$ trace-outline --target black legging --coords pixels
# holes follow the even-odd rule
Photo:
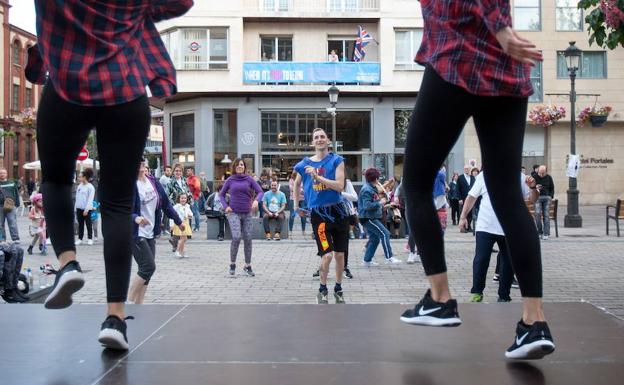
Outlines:
[[[147,97],[143,96],[131,102],[109,107],[90,107],[77,105],[61,99],[50,85],[45,85],[37,116],[37,141],[42,170],[42,189],[46,214],[47,227],[57,256],[66,251],[75,251],[73,230],[74,216],[72,196],[72,186],[76,165],[76,159],[92,128],[96,127],[98,151],[101,164],[99,176],[99,194],[102,219],[102,233],[104,240],[104,253],[108,302],[125,302],[127,295],[132,261],[131,246],[133,224],[131,216],[134,189],[140,161],[150,124],[150,112]]]
[[[473,117],[480,143],[486,185],[493,207],[507,238],[513,267],[518,279],[523,297],[542,297],[542,272],[540,247],[536,228],[526,208],[521,191],[519,174],[527,108],[527,98],[477,96],[443,80],[433,69],[427,66],[408,130],[404,168],[404,185],[406,189],[409,226],[417,245],[426,275],[432,275],[446,272],[443,236],[432,198],[432,186],[440,166],[458,138],[469,117]]]

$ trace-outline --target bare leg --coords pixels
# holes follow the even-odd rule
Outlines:
[[[125,317],[125,303],[121,302],[117,302],[113,303],[108,303],[107,306],[107,315],[113,315],[118,317],[123,320]]]
[[[344,264],[344,253],[342,252],[335,252],[334,255],[335,261],[335,265],[336,283],[341,283],[341,282],[343,275],[345,265]]]
[[[62,253],[58,256],[58,261],[59,259],[60,266],[59,270],[63,268],[68,262],[77,260],[76,259],[76,252],[71,250],[69,250]]]
[[[324,255],[323,255],[321,259],[320,270],[320,274],[319,279],[321,284],[325,285],[327,284],[327,280],[329,269],[330,264],[333,258],[332,253],[328,253]],[[343,267],[344,269],[344,265],[343,263]]]
[[[448,301],[451,297],[448,280],[448,276],[446,272],[444,273],[435,274],[427,277],[431,286],[431,296],[434,301],[444,303]]]
[[[147,287],[145,284],[145,280],[137,275],[133,277],[130,288],[128,297],[129,301],[133,302],[136,304],[142,304],[145,294]]]
[[[523,322],[528,325],[532,325],[536,321],[545,321],[545,317],[543,311],[543,307],[542,298],[522,297],[523,305]]]
[[[185,236],[181,236],[178,243],[178,247],[177,249],[180,254],[184,254],[185,242],[186,244],[187,237]]]

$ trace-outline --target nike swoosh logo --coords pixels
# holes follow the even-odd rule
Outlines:
[[[516,345],[521,345],[525,338],[528,336],[529,332],[526,332],[523,336],[519,338],[517,336],[516,339]]]
[[[441,307],[434,308],[426,310],[425,311],[424,307],[421,307],[419,310],[418,314],[421,316],[424,316],[441,309]]]

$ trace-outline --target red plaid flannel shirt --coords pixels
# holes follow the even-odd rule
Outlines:
[[[424,21],[424,30],[423,41],[414,61],[424,65],[428,64],[446,81],[461,87],[473,94],[487,96],[506,96],[527,97],[534,92],[530,80],[530,67],[512,58],[504,52],[495,37],[496,32],[503,28],[511,25],[510,7],[509,0],[420,0]]]
[[[193,5],[193,0],[116,0],[104,1],[82,0],[35,0],[37,23],[38,44],[29,50],[29,59],[26,68],[26,76],[30,82],[42,84],[48,79],[62,98],[77,104],[89,106],[104,106],[120,104],[134,100],[146,93],[145,87],[149,86],[153,97],[163,97],[173,95],[176,91],[175,69],[154,24],[158,21],[182,15]]]

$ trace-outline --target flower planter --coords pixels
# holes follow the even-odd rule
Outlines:
[[[592,126],[595,127],[602,127],[607,120],[608,116],[609,115],[601,115],[594,114],[590,115],[590,121]]]

